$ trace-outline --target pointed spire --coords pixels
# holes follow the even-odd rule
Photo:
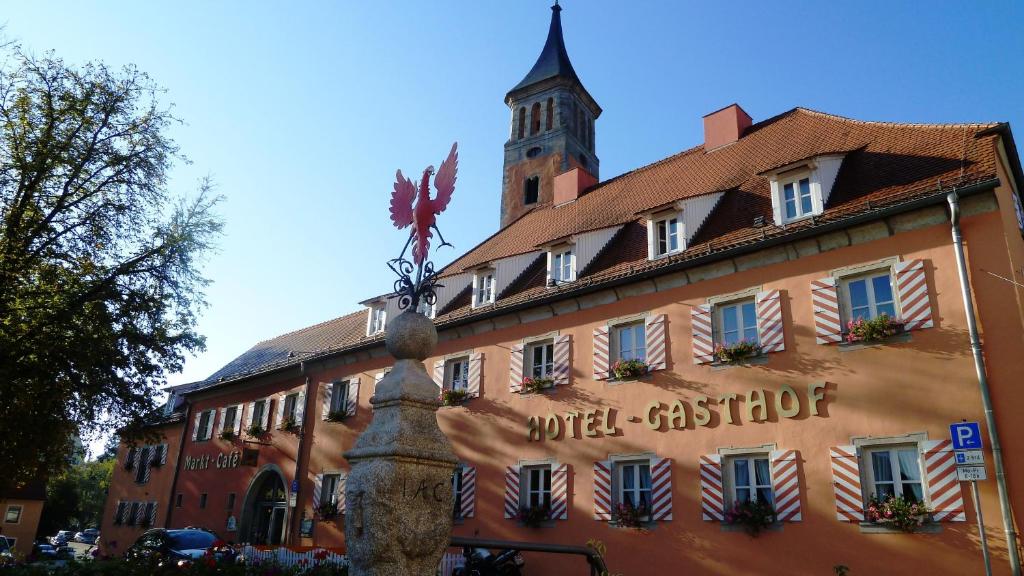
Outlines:
[[[561,8],[556,0],[555,4],[551,7],[552,13],[548,36],[541,53],[533,67],[527,75],[509,92],[512,93],[542,81],[558,77],[562,77],[580,82],[573,68],[566,50],[563,38],[560,16]]]

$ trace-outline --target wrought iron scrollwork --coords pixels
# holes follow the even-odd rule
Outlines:
[[[421,302],[431,306],[435,304],[437,298],[435,289],[444,286],[437,282],[436,272],[433,262],[428,260],[422,261],[418,267],[411,261],[404,258],[404,250],[402,255],[397,258],[388,261],[388,265],[398,277],[394,283],[394,297],[398,298],[399,308],[403,310],[410,309],[417,310]]]

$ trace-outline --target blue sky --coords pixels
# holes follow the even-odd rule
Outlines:
[[[405,235],[389,227],[387,205],[396,167],[415,175],[428,164],[439,164],[454,139],[460,143],[460,171],[454,201],[440,222],[446,238],[464,251],[497,230],[503,146],[510,119],[502,96],[527,73],[542,47],[550,17],[549,0],[418,2],[121,1],[93,2],[9,2],[0,16],[6,35],[36,53],[50,50],[72,62],[100,60],[112,65],[134,63],[167,89],[165,99],[185,122],[172,133],[192,162],[175,167],[170,183],[175,193],[192,194],[200,177],[211,175],[227,199],[220,209],[227,223],[220,251],[204,265],[213,282],[199,328],[208,338],[208,351],[189,361],[171,384],[202,379],[258,341],[355,311],[359,301],[390,290],[392,277],[384,262],[401,250]],[[612,2],[608,0],[563,0],[566,45],[578,74],[605,111],[596,124],[597,148],[605,180],[702,142],[702,116],[732,102],[739,102],[757,122],[799,105],[859,119],[915,122],[1010,121],[1024,139],[1022,3],[1008,0],[985,2]],[[458,254],[451,251],[437,255],[441,265]]]

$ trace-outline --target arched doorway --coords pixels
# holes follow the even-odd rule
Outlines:
[[[284,480],[278,469],[274,467],[260,472],[251,483],[245,499],[239,537],[244,542],[260,545],[279,545],[284,543],[288,524],[288,507],[287,494]]]

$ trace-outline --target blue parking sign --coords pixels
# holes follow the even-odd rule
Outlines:
[[[980,425],[976,422],[962,422],[949,425],[952,444],[954,450],[978,450],[982,449],[982,438],[980,432]]]

